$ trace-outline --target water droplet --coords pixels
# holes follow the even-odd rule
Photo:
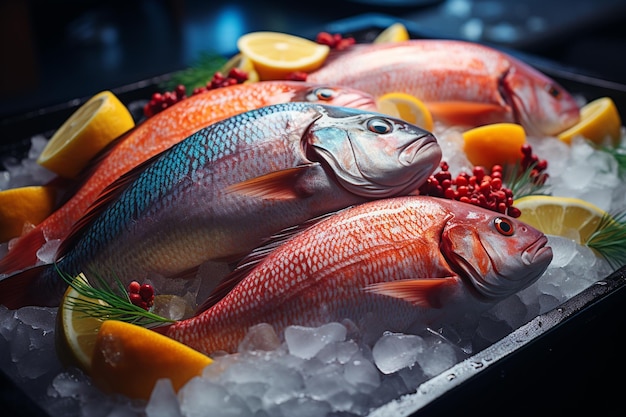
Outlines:
[[[605,286],[609,284],[605,281],[598,281],[597,280],[596,285]]]
[[[452,380],[456,379],[456,375],[453,373],[449,374],[448,374],[446,378],[447,378],[448,381],[452,381]]]
[[[479,369],[483,367],[485,365],[481,362],[475,362],[471,361],[470,364],[474,369]]]

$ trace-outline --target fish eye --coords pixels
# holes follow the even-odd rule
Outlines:
[[[552,84],[547,84],[546,86],[546,90],[548,93],[548,94],[554,98],[559,98],[561,94],[561,90]]]
[[[510,236],[514,234],[514,228],[513,224],[509,219],[501,217],[496,217],[494,220],[494,224],[497,231],[503,235],[506,236]]]
[[[379,117],[368,119],[367,123],[367,127],[371,132],[379,134],[385,134],[391,132],[393,129],[392,125],[388,121],[384,119]]]
[[[329,101],[335,98],[337,94],[335,90],[328,88],[322,87],[324,88],[317,88],[312,91],[308,96],[309,101]]]

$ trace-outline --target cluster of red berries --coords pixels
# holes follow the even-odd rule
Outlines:
[[[494,165],[489,174],[482,165],[474,167],[471,175],[463,172],[453,179],[448,165],[444,160],[440,165],[440,171],[432,175],[428,179],[419,189],[420,194],[456,200],[468,203],[515,217],[519,217],[521,213],[517,208],[513,207],[513,194],[511,190],[503,185],[502,176],[503,167],[499,165]]]
[[[154,303],[155,293],[154,288],[149,284],[140,284],[136,281],[132,281],[128,286],[128,293],[131,303],[144,309],[148,310],[152,307]]]
[[[331,34],[327,32],[319,32],[316,37],[316,41],[318,44],[327,45],[332,49],[339,50],[343,50],[356,43],[355,39],[352,37],[344,37],[340,34]]]
[[[144,107],[144,116],[150,117],[162,111],[178,102],[187,98],[186,89],[184,85],[178,85],[173,91],[162,93],[154,93],[151,99]],[[220,72],[216,72],[210,81],[203,87],[198,87],[193,90],[192,95],[198,94],[207,91],[231,85],[244,83],[248,78],[248,73],[236,67],[229,70],[228,74],[224,75]]]
[[[523,156],[521,162],[521,171],[524,172],[529,170],[529,179],[531,183],[538,185],[544,185],[548,177],[546,170],[548,165],[547,160],[538,158],[533,152],[531,145],[527,144],[524,144],[521,149]]]

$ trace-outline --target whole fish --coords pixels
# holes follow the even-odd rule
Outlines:
[[[157,330],[207,354],[217,351],[234,352],[249,328],[260,323],[270,323],[279,335],[289,325],[317,326],[334,321],[350,320],[361,330],[364,340],[374,341],[384,331],[403,332],[412,327],[440,325],[471,311],[481,311],[528,286],[541,276],[552,260],[552,252],[543,233],[510,217],[462,202],[427,196],[406,196],[368,202],[333,214],[289,238],[282,235],[283,243],[271,252],[262,247],[251,253],[222,285],[234,287],[214,304],[206,303],[205,310],[192,317]]]
[[[237,115],[206,127],[125,175],[105,191],[93,207],[76,225],[75,232],[62,241],[56,266],[71,277],[81,272],[119,278],[123,283],[155,277],[177,278],[193,276],[201,263],[211,260],[234,261],[258,246],[263,239],[286,227],[297,225],[311,218],[369,200],[414,192],[438,166],[441,158],[441,148],[431,133],[403,121],[363,110],[309,103],[288,103],[264,107]],[[0,281],[0,303],[12,308],[27,304],[56,305],[66,286],[52,264],[23,270]]]
[[[553,80],[529,65],[509,55],[492,48],[471,42],[447,40],[414,39],[402,42],[374,44],[359,44],[333,54],[321,68],[311,73],[306,79],[311,82],[332,82],[366,91],[377,97],[389,92],[399,91],[411,94],[422,100],[432,112],[435,119],[454,124],[474,126],[498,122],[513,122],[521,124],[529,135],[542,136],[554,136],[575,124],[579,119],[579,106],[571,95]]]
[[[57,239],[64,239],[76,221],[83,215],[90,204],[94,202],[103,189],[124,173],[202,128],[215,122],[242,112],[268,105],[289,102],[301,101],[376,110],[376,106],[372,97],[368,94],[349,88],[298,82],[279,81],[235,85],[217,89],[194,95],[159,113],[141,123],[129,132],[121,137],[99,157],[99,161],[85,173],[86,179],[68,201],[35,228],[12,243],[11,250],[0,262],[0,275],[10,273],[33,265],[38,262],[37,251],[45,242]]]

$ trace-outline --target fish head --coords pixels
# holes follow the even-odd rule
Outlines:
[[[552,260],[552,249],[546,245],[548,240],[545,234],[530,226],[511,217],[465,203],[452,201],[454,213],[447,222],[443,230],[440,248],[449,265],[462,277],[472,293],[480,300],[488,302],[497,302],[531,285],[542,275]]]
[[[290,101],[299,101],[323,104],[335,106],[357,108],[372,111],[377,111],[378,109],[375,99],[371,94],[363,91],[347,87],[329,85],[306,83],[299,82],[303,88],[297,90],[294,94]]]
[[[573,96],[555,81],[532,67],[516,60],[512,60],[512,64],[501,80],[500,91],[506,101],[511,104],[516,119],[526,130],[529,135],[538,136],[554,136],[576,124],[580,117],[580,108]]]
[[[441,148],[433,134],[405,121],[375,112],[332,106],[322,106],[322,115],[310,126],[304,139],[307,158],[320,163],[332,171],[333,176],[342,187],[354,194],[368,198],[382,198],[415,191],[434,171],[440,163],[442,156]]]

